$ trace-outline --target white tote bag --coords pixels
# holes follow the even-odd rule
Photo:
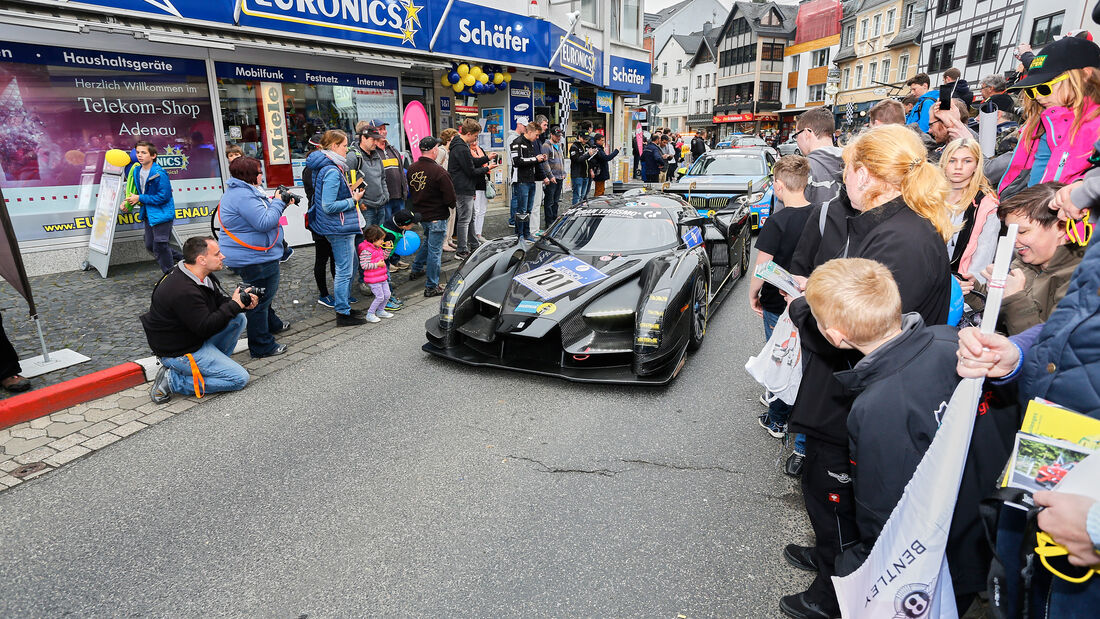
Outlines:
[[[750,375],[772,394],[771,399],[777,398],[790,405],[794,405],[802,375],[802,352],[798,331],[785,310],[778,320],[771,336],[758,355],[749,359],[745,366]]]

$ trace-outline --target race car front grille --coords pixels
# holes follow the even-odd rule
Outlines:
[[[688,202],[697,209],[719,210],[725,208],[730,200],[730,196],[714,197],[689,196]]]

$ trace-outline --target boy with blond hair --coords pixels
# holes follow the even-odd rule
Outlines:
[[[926,327],[919,313],[902,314],[900,291],[889,269],[877,261],[853,258],[831,260],[814,270],[805,287],[806,300],[824,337],[836,348],[857,350],[865,356],[851,369],[834,374],[838,381],[857,395],[847,420],[850,454],[850,465],[859,537],[836,558],[836,575],[841,576],[853,572],[866,558],[935,435],[959,379],[955,371],[958,336],[955,328],[944,325]],[[959,541],[975,523],[960,517],[958,507],[950,535]],[[975,555],[969,544],[949,544],[948,562],[961,553]],[[969,513],[965,500],[959,505]]]

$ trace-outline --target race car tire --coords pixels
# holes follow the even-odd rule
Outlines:
[[[696,277],[693,285],[691,301],[693,308],[690,327],[690,336],[687,348],[692,351],[698,350],[701,346],[705,336],[708,317],[708,293],[704,273],[700,272]]]

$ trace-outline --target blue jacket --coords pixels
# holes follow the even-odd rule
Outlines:
[[[280,199],[270,200],[260,188],[235,178],[229,178],[227,189],[221,200],[218,214],[223,232],[219,237],[220,247],[225,256],[225,264],[233,268],[264,263],[280,259],[283,253],[282,245],[279,241],[282,235],[281,218],[286,205]],[[246,244],[268,249],[261,251],[243,246],[234,237]]]
[[[358,221],[355,203],[351,196],[350,189],[339,167],[321,151],[315,151],[307,158],[305,166],[313,171],[313,180],[315,187],[315,196],[311,196],[307,213],[311,230],[323,236],[357,234],[361,231]]]
[[[651,142],[646,144],[643,148],[641,160],[644,178],[655,174],[659,174],[664,168],[666,163],[658,146]]]
[[[931,89],[920,96],[917,102],[906,117],[906,124],[918,123],[920,129],[925,132],[929,131],[930,113],[931,109],[937,104],[939,97],[938,89]]]
[[[138,193],[141,207],[141,218],[152,226],[171,221],[175,219],[175,206],[170,181],[167,173],[161,166],[154,161],[151,166],[144,193]],[[139,173],[141,169],[141,165],[133,165],[130,171],[133,187],[141,188]]]
[[[1026,352],[1021,378],[1021,399],[1026,402],[1035,397],[1041,397],[1094,418],[1100,418],[1100,340],[1100,244],[1095,242],[1089,246],[1082,261],[1073,274],[1067,294],[1059,303],[1043,327],[1036,341]]]

